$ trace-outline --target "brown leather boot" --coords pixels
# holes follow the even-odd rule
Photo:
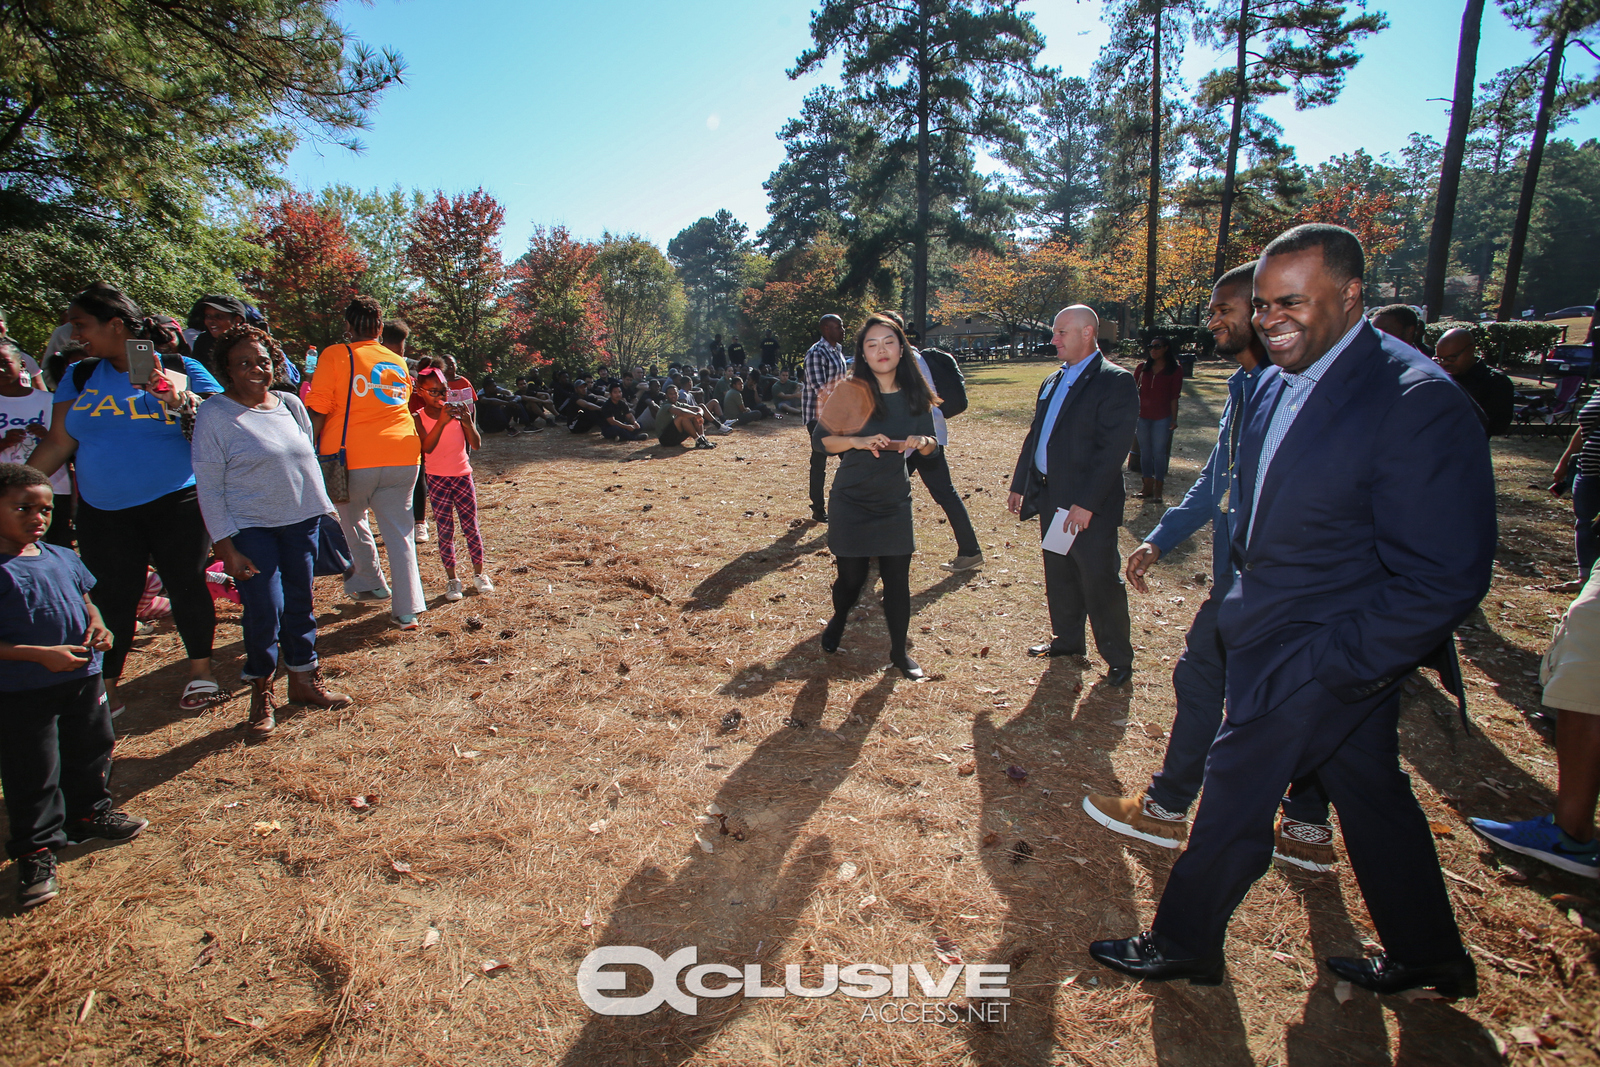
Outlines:
[[[269,678],[250,679],[251,699],[247,728],[252,737],[261,738],[269,736],[275,728],[275,697],[273,691],[273,680]]]
[[[327,689],[320,673],[320,668],[315,668],[310,671],[289,671],[288,698],[290,702],[328,708],[337,708],[347,706],[352,702],[350,697],[344,693]]]
[[[1155,483],[1155,479],[1148,477],[1142,477],[1142,489],[1139,495],[1146,500],[1152,496]]]
[[[1152,479],[1152,491],[1149,495],[1158,503],[1163,501],[1164,482],[1159,479]]]

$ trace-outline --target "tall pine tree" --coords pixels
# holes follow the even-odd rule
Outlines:
[[[1365,11],[1365,0],[1351,4],[1286,0],[1218,0],[1219,7],[1197,25],[1202,35],[1221,45],[1231,45],[1236,55],[1232,69],[1214,71],[1202,80],[1196,100],[1201,109],[1231,104],[1230,132],[1226,154],[1214,272],[1220,276],[1230,265],[1229,235],[1236,191],[1237,166],[1247,110],[1253,110],[1270,97],[1291,93],[1297,111],[1332,103],[1340,93],[1346,73],[1360,61],[1355,42],[1388,26],[1384,13]],[[1361,9],[1353,18],[1345,18],[1351,6]]]
[[[926,330],[930,241],[935,235],[934,205],[942,188],[960,200],[984,192],[984,183],[970,180],[970,143],[993,146],[1021,143],[1020,118],[1038,72],[1033,63],[1045,41],[1015,0],[823,0],[810,22],[814,46],[803,53],[789,74],[792,79],[820,67],[831,55],[841,56],[843,82],[852,103],[879,112],[885,123],[880,159],[865,195],[882,203],[906,168],[912,169],[913,203],[909,218],[898,212],[881,214],[868,232],[852,235],[853,277],[861,281],[870,271],[860,258],[863,252],[880,258],[909,245],[913,279],[911,325]],[[960,243],[970,231],[958,213],[947,214],[942,236]]]

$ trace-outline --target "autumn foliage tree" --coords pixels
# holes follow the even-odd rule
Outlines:
[[[573,239],[567,228],[559,226],[535,227],[528,250],[512,265],[507,300],[513,354],[533,364],[578,373],[596,361],[609,362],[596,246]]]
[[[1070,239],[1058,238],[1014,247],[1006,254],[977,253],[954,268],[957,285],[940,293],[939,308],[946,320],[982,315],[1014,332],[1024,325],[1031,326],[1049,322],[1056,311],[1065,306],[1094,297],[1098,278],[1096,265],[1077,250]]]
[[[500,249],[500,232],[504,219],[504,208],[481,188],[470,193],[450,197],[439,191],[416,212],[404,253],[405,266],[420,282],[420,290],[402,309],[414,327],[420,351],[452,354],[463,369],[472,374],[485,372],[506,348],[505,319],[501,303],[506,275]]]
[[[295,192],[266,202],[256,211],[255,230],[248,239],[267,250],[266,262],[246,272],[242,281],[280,338],[323,346],[341,337],[343,308],[355,292],[355,283],[368,264],[355,248],[339,212],[314,204],[310,195]]]
[[[746,289],[741,296],[741,306],[747,320],[759,330],[772,329],[778,337],[781,353],[801,354],[818,339],[820,318],[826,314],[840,315],[848,331],[854,329],[872,309],[865,295],[843,296],[839,292],[844,256],[844,245],[831,237],[821,236],[809,245],[780,259],[763,285]]]

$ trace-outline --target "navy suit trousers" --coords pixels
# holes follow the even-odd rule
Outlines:
[[[1202,789],[1208,754],[1223,722],[1226,674],[1225,652],[1216,628],[1217,611],[1232,582],[1214,582],[1210,594],[1197,613],[1186,638],[1186,647],[1172,674],[1177,707],[1162,768],[1153,776],[1147,795],[1158,805],[1171,812],[1186,812]],[[1314,773],[1294,782],[1283,806],[1287,817],[1303,822],[1324,823],[1328,822],[1328,798]]]
[[[1399,711],[1398,686],[1364,703],[1343,704],[1316,681],[1311,681],[1266,715],[1242,724],[1226,722],[1210,749],[1204,792],[1186,850],[1171,870],[1152,928],[1178,957],[1208,957],[1222,952],[1228,920],[1255,880],[1268,869],[1273,847],[1273,818],[1285,788],[1295,778],[1316,771],[1339,816],[1346,851],[1384,948],[1395,961],[1418,967],[1458,959],[1464,954],[1428,823],[1399,764],[1397,722]]]

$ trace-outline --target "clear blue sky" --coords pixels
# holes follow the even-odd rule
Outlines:
[[[288,177],[303,189],[341,182],[364,188],[396,184],[456,192],[482,186],[506,205],[506,253],[517,255],[535,224],[565,223],[578,237],[597,238],[603,230],[639,232],[663,245],[682,227],[725,206],[755,231],[766,222],[763,181],[783,158],[775,133],[827,73],[790,81],[784,73],[809,42],[809,0],[377,0],[370,6],[346,1],[341,16],[361,40],[400,51],[408,62],[407,84],[383,96],[359,156],[331,145],[302,145],[291,158]],[[1390,17],[1391,29],[1370,40],[1337,105],[1298,114],[1285,102],[1270,108],[1304,163],[1362,147],[1375,154],[1399,149],[1413,130],[1444,137],[1448,96],[1452,89],[1461,0],[1373,0]],[[1038,0],[1028,4],[1048,42],[1042,62],[1086,75],[1105,36],[1098,0]],[[1512,28],[1491,2],[1485,14],[1478,80],[1529,56],[1532,39]],[[1560,132],[1578,139],[1600,137],[1599,105]],[[1218,62],[1193,45],[1184,68],[1190,81]]]

